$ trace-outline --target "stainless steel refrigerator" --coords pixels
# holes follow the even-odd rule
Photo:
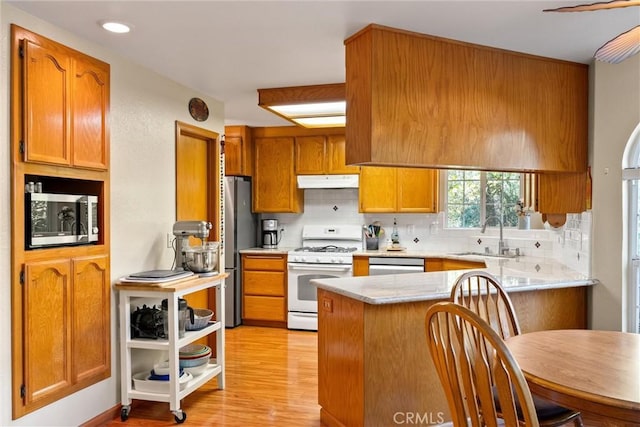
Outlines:
[[[251,181],[244,177],[225,177],[225,222],[224,226],[225,232],[225,272],[229,274],[226,283],[225,306],[226,304],[225,322],[227,327],[231,328],[241,324],[242,306],[242,279],[240,250],[257,246],[257,216],[251,212]]]

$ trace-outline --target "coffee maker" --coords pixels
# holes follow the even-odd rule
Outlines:
[[[275,219],[262,219],[262,230],[261,235],[262,247],[266,249],[272,249],[277,248],[278,240],[278,221]]]

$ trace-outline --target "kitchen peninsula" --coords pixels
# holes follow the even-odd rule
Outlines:
[[[328,426],[387,426],[411,422],[425,425],[441,423],[450,419],[445,396],[427,348],[424,322],[427,309],[433,304],[448,299],[453,284],[462,271],[449,271],[313,280],[318,289],[318,362],[319,402],[321,406],[321,421]],[[511,297],[523,332],[550,329],[586,328],[586,296],[588,287],[599,282],[549,259],[526,257],[509,259],[486,257],[449,256],[453,259],[484,261],[487,266],[486,270],[499,278]]]

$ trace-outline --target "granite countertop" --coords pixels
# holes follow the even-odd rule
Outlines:
[[[395,275],[367,276],[345,278],[315,279],[310,282],[323,289],[371,304],[389,304],[449,298],[451,288],[456,280],[466,269],[436,272],[414,273]],[[474,261],[484,261],[487,267],[483,269],[497,277],[508,292],[513,292],[560,288],[587,286],[598,284],[597,280],[575,271],[556,261],[535,257],[503,258],[463,255],[437,254],[433,253],[427,256]],[[412,255],[402,252],[406,256],[418,256],[417,252]]]

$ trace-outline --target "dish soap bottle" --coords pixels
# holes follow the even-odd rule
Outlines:
[[[392,244],[396,244],[395,245],[399,244],[399,237],[396,219],[395,217],[394,220],[393,227],[391,237]]]

